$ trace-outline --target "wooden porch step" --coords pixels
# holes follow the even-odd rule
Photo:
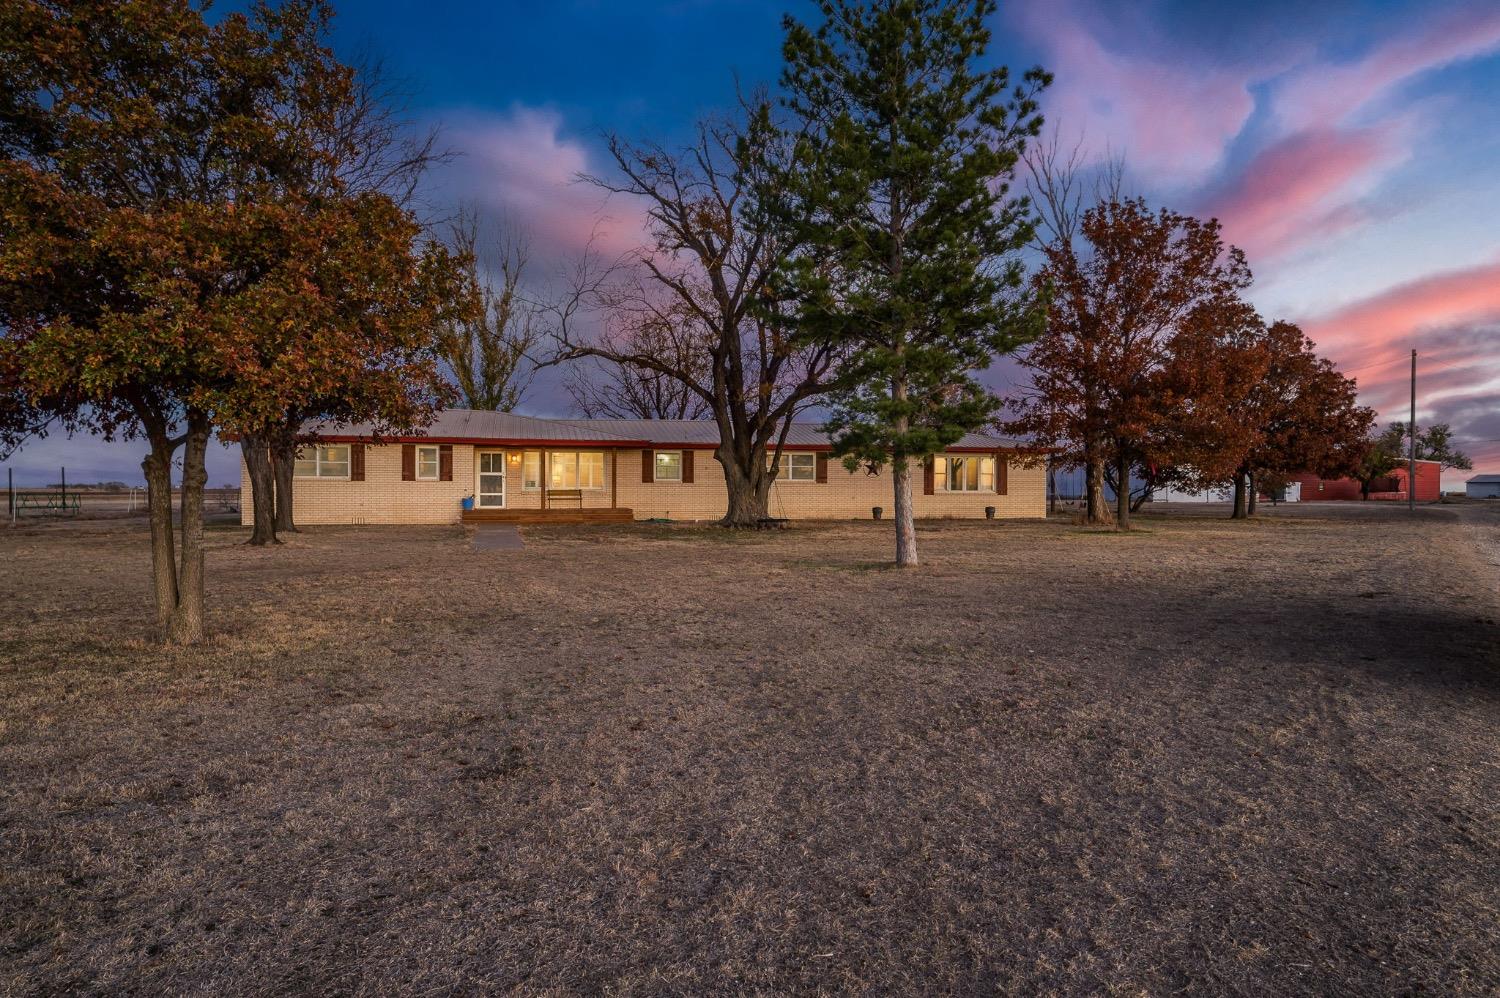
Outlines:
[[[575,524],[632,522],[634,518],[631,508],[573,508],[567,509],[478,509],[462,512],[462,522],[468,524],[491,523],[524,524]]]

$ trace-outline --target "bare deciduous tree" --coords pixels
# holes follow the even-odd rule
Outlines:
[[[651,243],[601,273],[582,265],[563,304],[555,307],[557,350],[549,363],[592,358],[672,379],[700,401],[719,429],[720,442],[714,453],[724,473],[729,502],[721,524],[751,528],[765,520],[777,462],[794,417],[831,386],[838,350],[825,346],[805,347],[793,336],[776,283],[783,264],[795,248],[786,242],[769,200],[779,196],[769,168],[788,154],[786,138],[771,124],[769,100],[746,102],[740,121],[703,123],[691,145],[675,151],[659,145],[636,146],[613,135],[607,144],[618,171],[615,177],[592,176],[584,179],[610,194],[634,199],[646,205]],[[575,321],[584,308],[601,310],[624,328],[668,331],[687,349],[661,351],[625,338],[583,337]]]
[[[592,357],[570,363],[562,385],[572,399],[576,411],[588,418],[645,419],[703,419],[711,415],[707,402],[689,387],[688,381],[709,382],[709,348],[689,320],[678,323],[650,321],[634,324],[627,330],[606,330],[605,337],[616,353],[646,353],[662,359],[663,366],[693,374],[687,380],[653,369]]]
[[[536,375],[533,354],[544,338],[541,308],[523,295],[522,284],[530,257],[525,237],[502,224],[488,239],[477,211],[463,212],[452,228],[453,249],[469,261],[469,280],[481,306],[473,314],[438,330],[438,349],[469,408],[510,412],[520,404]]]

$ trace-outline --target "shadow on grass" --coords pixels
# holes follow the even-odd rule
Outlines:
[[[893,560],[871,561],[841,561],[825,559],[797,559],[787,563],[789,567],[803,569],[837,571],[859,574],[894,570],[898,567]]]

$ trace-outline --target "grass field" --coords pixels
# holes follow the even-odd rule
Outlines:
[[[149,642],[145,538],[138,524],[0,530],[0,993],[566,992],[1009,991],[1280,994],[1495,993],[1500,970],[1500,510],[1476,505],[1402,509],[1327,505],[1274,510],[1258,523],[1230,524],[1199,510],[1144,518],[1129,537],[1052,523],[941,523],[920,528],[923,568],[891,571],[889,524],[808,525],[754,536],[665,527],[524,528],[525,551],[472,552],[459,528],[320,528],[271,551],[246,548],[238,526],[210,531],[211,644],[167,650]]]

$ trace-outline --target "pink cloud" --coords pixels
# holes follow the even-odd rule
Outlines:
[[[1321,352],[1332,357],[1359,382],[1361,402],[1376,408],[1382,422],[1406,418],[1410,402],[1409,351],[1418,349],[1417,413],[1418,423],[1449,422],[1461,447],[1475,462],[1476,470],[1500,471],[1500,411],[1494,407],[1500,391],[1500,355],[1494,347],[1500,336],[1500,260],[1407,282],[1303,324]],[[1454,474],[1449,482],[1461,481],[1464,475]]]
[[[1108,148],[1128,154],[1130,168],[1150,177],[1155,184],[1176,185],[1199,183],[1221,163],[1229,143],[1243,128],[1256,107],[1249,85],[1272,74],[1272,69],[1216,66],[1208,62],[1195,63],[1181,53],[1150,54],[1138,40],[1126,39],[1134,50],[1128,53],[1110,49],[1084,26],[1077,10],[1067,2],[1031,0],[1006,7],[1018,28],[1046,51],[1046,66],[1056,74],[1056,82],[1045,98],[1044,113],[1065,134],[1080,133],[1097,152]]]
[[[477,200],[481,206],[518,224],[539,247],[562,255],[575,254],[590,244],[609,257],[642,245],[645,217],[640,206],[623,197],[608,197],[597,188],[579,180],[580,175],[605,171],[603,163],[595,163],[583,143],[564,137],[562,117],[552,112],[519,107],[506,116],[461,119],[445,133],[449,143],[465,152],[457,165],[461,198]]]
[[[1500,6],[1478,4],[1456,9],[1430,23],[1415,26],[1355,62],[1336,66],[1316,65],[1303,68],[1278,84],[1275,105],[1277,119],[1290,130],[1327,126],[1339,122],[1395,86],[1422,73],[1500,50]]]
[[[1500,260],[1468,268],[1440,273],[1401,284],[1377,295],[1352,303],[1304,325],[1309,335],[1324,346],[1358,347],[1369,356],[1380,348],[1400,343],[1415,347],[1418,334],[1466,324],[1500,321]]]
[[[1205,212],[1221,219],[1227,240],[1247,250],[1252,259],[1282,253],[1314,241],[1325,242],[1364,221],[1363,209],[1337,199],[1405,158],[1405,150],[1393,140],[1393,127],[1382,126],[1353,130],[1315,129],[1291,135],[1257,153],[1224,190],[1209,200]]]

